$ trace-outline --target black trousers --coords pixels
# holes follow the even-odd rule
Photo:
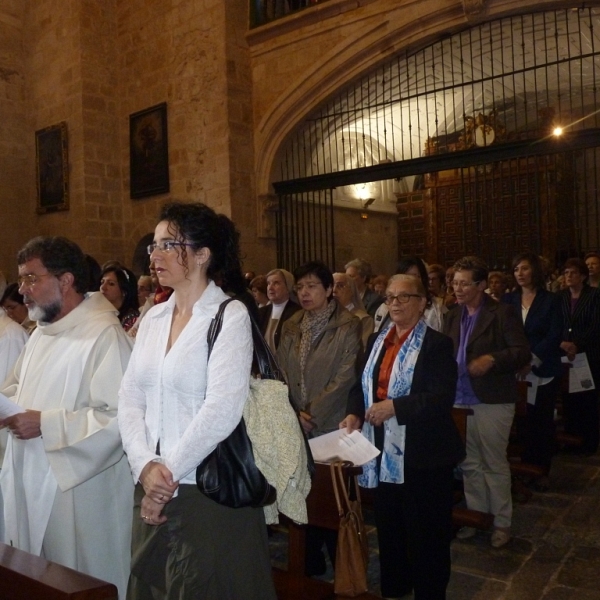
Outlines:
[[[525,419],[523,440],[526,445],[522,457],[523,462],[543,467],[549,471],[555,448],[555,434],[554,411],[560,384],[560,379],[556,377],[550,382],[537,388],[535,405],[527,404],[527,414]]]
[[[379,544],[381,579],[381,592],[383,597],[399,597],[414,590],[414,600],[442,600],[446,598],[446,590],[451,570],[450,544],[452,537],[452,507],[453,465],[431,469],[405,469],[405,483],[399,484],[379,483],[375,501],[375,515]]]

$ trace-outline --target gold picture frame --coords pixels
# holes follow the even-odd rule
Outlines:
[[[130,198],[137,199],[168,193],[170,189],[168,149],[167,112],[167,103],[162,103],[130,115]]]

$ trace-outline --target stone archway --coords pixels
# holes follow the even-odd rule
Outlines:
[[[454,0],[443,4],[436,0],[423,0],[417,3],[406,0],[380,0],[376,2],[367,2],[359,11],[341,10],[332,27],[323,22],[324,29],[341,41],[309,63],[293,71],[293,76],[282,91],[273,97],[264,110],[256,115],[258,123],[254,134],[256,186],[257,195],[268,203],[281,151],[289,137],[308,115],[351,82],[403,50],[421,48],[431,42],[480,21],[518,13],[523,13],[558,7],[552,0],[523,0],[517,3],[512,0]],[[311,26],[287,36],[282,35],[273,46],[273,57],[280,58],[284,47],[300,62],[302,54],[312,55],[307,49],[315,43]],[[251,39],[258,34],[250,33],[251,52],[260,55],[252,64],[258,73],[269,52]],[[561,2],[562,7],[573,7],[582,5],[571,1]],[[345,5],[343,0],[330,0],[327,5]],[[289,33],[289,24],[282,22],[282,30]],[[273,87],[272,79],[266,79],[266,87]],[[254,81],[255,94],[261,85]],[[265,47],[274,40],[266,38]]]
[[[504,17],[473,25],[413,52],[401,52],[362,75],[308,115],[288,138],[280,158],[280,180],[273,185],[281,196],[280,213],[291,219],[280,218],[279,240],[286,228],[293,230],[290,248],[277,246],[281,256],[312,244],[315,234],[307,223],[315,203],[302,195],[332,188],[334,206],[342,208],[344,188],[349,188],[357,209],[398,213],[400,231],[399,255],[417,253],[437,262],[451,262],[457,253],[480,253],[494,264],[507,265],[514,248],[530,249],[556,260],[575,246],[583,251],[598,247],[600,219],[595,193],[600,164],[599,122],[594,73],[600,57],[592,32],[599,28],[600,10],[590,7],[575,10],[559,9]],[[394,189],[394,179],[410,179],[408,190]],[[356,225],[342,237],[355,239]],[[567,133],[553,137],[553,132],[564,128]]]

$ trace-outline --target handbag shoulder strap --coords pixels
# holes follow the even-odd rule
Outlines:
[[[207,333],[208,353],[208,357],[209,359],[215,342],[222,327],[223,320],[223,316],[226,306],[236,298],[228,298],[221,303],[217,312],[215,316],[212,320]]]
[[[280,368],[271,350],[263,336],[258,325],[251,311],[247,310],[251,323],[253,342],[253,352],[261,378],[266,379],[273,379],[282,381],[286,384]],[[212,321],[207,334],[208,348],[208,355],[209,357],[218,335],[222,327],[224,311],[227,305],[236,298],[229,298],[222,302],[215,316]]]
[[[343,463],[341,462],[334,462],[330,464],[330,470],[333,488],[337,507],[339,516],[343,517],[345,513],[340,500],[340,494],[338,488],[338,477],[337,473],[341,470]]]
[[[352,462],[344,461],[337,461],[330,464],[330,468],[334,492],[339,515],[343,517],[346,511],[351,512],[353,509],[349,498],[348,489],[345,481],[343,468],[353,466]],[[358,484],[356,476],[353,476],[357,499],[358,507],[360,509],[360,495],[357,486]],[[346,508],[342,507],[342,498]]]

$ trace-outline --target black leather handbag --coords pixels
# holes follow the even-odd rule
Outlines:
[[[196,473],[197,487],[204,495],[218,503],[232,508],[251,507],[260,507],[273,503],[276,498],[276,492],[256,466],[252,449],[252,445],[247,433],[243,417],[229,437],[219,443],[213,452],[204,459],[197,468]],[[225,307],[233,298],[223,302],[211,324],[207,336],[209,357],[222,325]],[[264,361],[264,357],[258,361],[259,367]],[[255,354],[257,354],[256,336],[255,338]],[[270,378],[266,371],[265,377]]]

